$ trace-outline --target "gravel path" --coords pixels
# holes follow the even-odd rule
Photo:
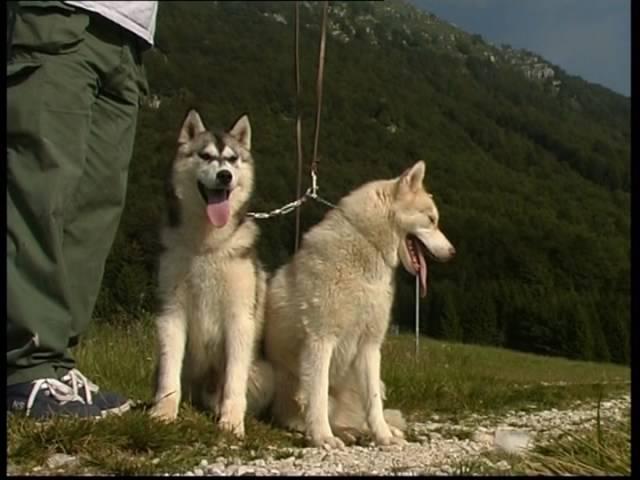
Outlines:
[[[362,474],[379,475],[447,475],[459,473],[462,464],[473,461],[483,463],[488,467],[500,470],[509,470],[509,464],[503,460],[493,463],[481,454],[497,449],[505,449],[514,452],[520,441],[530,447],[536,442],[542,442],[560,433],[560,429],[571,430],[587,427],[595,423],[596,413],[595,403],[581,403],[568,410],[526,411],[513,411],[501,416],[482,416],[473,414],[453,424],[434,415],[428,422],[410,423],[410,433],[417,441],[398,447],[352,446],[342,450],[326,450],[315,448],[290,449],[290,455],[283,459],[281,453],[261,459],[250,461],[220,457],[210,462],[204,459],[197,467],[184,474],[188,476],[214,475],[218,476],[255,475],[328,475]],[[630,396],[626,395],[620,398],[601,402],[601,419],[619,419],[628,414],[630,407]]]

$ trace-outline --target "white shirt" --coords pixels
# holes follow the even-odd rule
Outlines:
[[[65,1],[64,3],[93,12],[97,13],[135,34],[143,39],[151,45],[153,45],[155,32],[158,6],[158,1]]]

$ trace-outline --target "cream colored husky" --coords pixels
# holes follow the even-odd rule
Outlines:
[[[277,271],[268,288],[265,315],[265,347],[267,360],[272,363],[275,375],[275,389],[272,413],[275,421],[282,426],[306,432],[313,446],[340,447],[360,433],[370,432],[377,443],[383,445],[404,443],[403,416],[383,410],[384,387],[380,377],[381,346],[388,327],[394,292],[394,271],[401,261],[410,274],[419,275],[423,295],[426,291],[426,253],[441,261],[449,260],[456,251],[438,227],[438,211],[432,197],[424,188],[425,163],[420,161],[398,178],[371,182],[357,189],[342,199],[338,206],[304,236],[300,249],[289,263]]]
[[[176,419],[184,389],[194,403],[214,412],[222,428],[243,437],[245,412],[260,415],[270,402],[273,389],[273,373],[270,366],[259,358],[266,279],[254,250],[259,228],[246,215],[247,207],[253,188],[254,170],[251,152],[251,130],[248,118],[242,115],[226,133],[207,130],[197,112],[192,109],[187,116],[179,135],[177,155],[172,165],[168,186],[168,221],[162,232],[164,250],[159,263],[159,295],[163,303],[162,311],[156,320],[158,335],[158,361],[153,416],[168,420]]]

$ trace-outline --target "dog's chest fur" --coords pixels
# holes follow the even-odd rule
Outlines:
[[[258,230],[252,222],[246,222],[232,233],[212,231],[199,245],[210,246],[202,250],[194,251],[192,239],[194,235],[184,231],[165,231],[165,241],[172,244],[161,260],[159,282],[164,295],[174,296],[174,300],[182,304],[186,315],[188,351],[193,355],[213,360],[223,354],[225,322],[233,321],[237,311],[253,310],[256,290],[255,267],[251,254]],[[237,308],[241,301],[246,308]],[[222,233],[227,237],[221,242]]]
[[[188,299],[187,304],[190,308],[187,312],[187,319],[189,326],[189,344],[206,342],[211,342],[223,338],[223,322],[227,308],[224,301],[228,296],[231,289],[227,282],[224,268],[232,268],[237,261],[227,260],[231,265],[225,266],[221,265],[215,255],[204,255],[194,257],[190,265],[189,272],[185,282],[185,288]]]

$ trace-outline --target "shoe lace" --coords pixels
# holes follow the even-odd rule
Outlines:
[[[84,393],[84,402],[88,404],[92,404],[92,394],[98,391],[99,387],[88,379],[88,378],[77,369],[73,368],[60,379],[70,387],[75,395],[80,396],[78,392],[82,389]]]
[[[34,381],[32,389],[27,400],[26,411],[26,415],[28,416],[38,394],[42,392],[46,395],[52,397],[62,405],[74,401],[85,402],[71,387],[56,379],[52,378],[45,378]]]

